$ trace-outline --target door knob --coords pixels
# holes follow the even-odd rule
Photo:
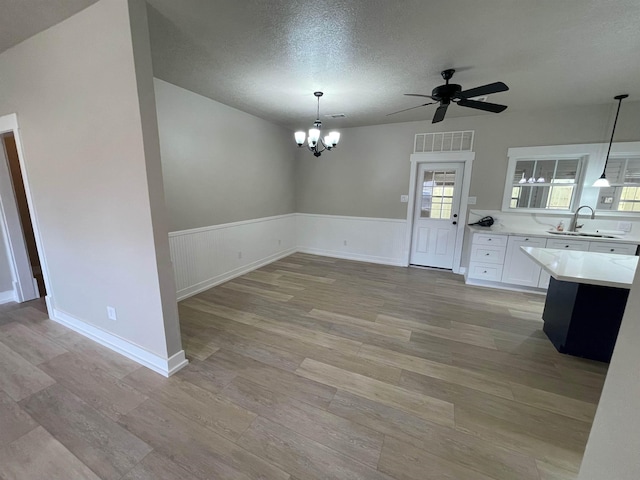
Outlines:
[[[452,223],[453,225],[457,225],[457,221],[453,221]]]
[[[453,214],[453,217],[456,218],[458,217],[458,214]]]

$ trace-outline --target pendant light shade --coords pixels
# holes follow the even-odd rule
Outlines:
[[[622,100],[628,97],[628,94],[622,94],[614,97],[615,100],[618,100],[617,110],[614,122],[610,141],[604,166],[603,171],[599,179],[596,180],[593,185],[595,187],[605,188],[611,186],[609,181],[606,177],[606,170],[613,141],[618,118],[621,106]]]

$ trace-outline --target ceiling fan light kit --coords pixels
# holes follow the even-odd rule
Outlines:
[[[594,182],[593,187],[597,187],[606,188],[611,186],[609,181],[606,177],[606,170],[613,141],[616,127],[621,106],[622,100],[628,98],[629,94],[622,94],[614,97],[618,102],[617,110],[613,126],[612,132],[608,149],[602,174],[598,179]]]
[[[308,138],[304,131],[297,131],[294,135],[298,147],[302,147],[307,141],[307,148],[312,152],[315,157],[320,157],[322,152],[336,147],[340,139],[340,133],[336,131],[333,131],[323,137],[321,134],[322,123],[320,120],[319,107],[320,97],[323,96],[323,92],[318,91],[313,93],[317,98],[317,116],[312,128],[308,132]]]
[[[444,118],[448,108],[451,103],[456,103],[460,106],[481,110],[494,113],[499,113],[505,110],[508,106],[475,100],[475,98],[509,90],[508,86],[502,82],[496,82],[467,90],[462,91],[462,86],[458,84],[449,83],[455,72],[455,69],[445,69],[441,74],[446,83],[433,89],[431,95],[417,94],[406,94],[404,95],[429,98],[434,101],[388,114],[393,115],[410,110],[434,104],[439,104],[431,123],[436,123],[441,122]]]

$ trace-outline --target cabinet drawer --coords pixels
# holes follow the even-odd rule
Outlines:
[[[508,237],[507,235],[480,234],[476,233],[473,237],[473,245],[481,245],[502,246],[502,247],[506,246]]]
[[[588,251],[590,246],[590,242],[582,240],[564,239],[548,239],[546,244],[546,248],[561,249],[581,251]]]
[[[484,280],[491,281],[500,281],[502,276],[502,265],[492,264],[486,264],[475,262],[471,262],[469,266],[469,270],[468,277],[471,278]]]
[[[612,242],[590,242],[588,251],[592,252],[607,253],[617,254],[634,255],[636,254],[637,245],[631,244],[624,244]]]
[[[505,252],[505,247],[496,246],[490,245],[487,246],[483,245],[474,245],[472,246],[471,259],[472,262],[478,262],[502,264],[504,260]]]

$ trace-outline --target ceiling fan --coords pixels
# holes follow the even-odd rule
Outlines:
[[[474,100],[472,98],[505,91],[509,90],[508,86],[502,82],[497,82],[463,91],[461,85],[457,84],[450,84],[449,81],[455,72],[455,69],[448,69],[441,72],[441,74],[446,83],[434,88],[431,95],[417,94],[404,94],[408,96],[426,97],[434,101],[388,114],[387,116],[438,103],[440,103],[433,117],[432,123],[437,123],[443,120],[449,106],[452,102],[462,106],[495,113],[503,112],[508,106],[503,105]]]

